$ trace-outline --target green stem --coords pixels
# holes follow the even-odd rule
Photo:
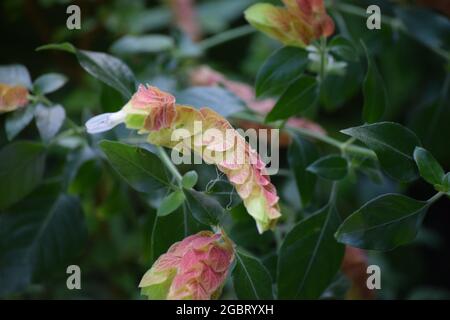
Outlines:
[[[28,99],[32,102],[39,103],[39,102],[44,104],[48,106],[50,106],[54,104],[47,98],[43,95],[28,95]]]
[[[324,81],[325,77],[326,63],[327,63],[326,58],[326,39],[325,37],[321,37],[320,40],[320,45],[319,49],[320,53],[320,67],[319,80],[321,84]]]
[[[330,190],[329,204],[334,204],[336,200],[337,190],[338,186],[338,182],[334,181],[332,184],[331,191]]]
[[[438,192],[429,199],[427,201],[428,204],[431,204],[435,202],[436,201],[446,193],[443,192]]]
[[[181,175],[163,148],[161,147],[157,147],[158,153],[161,159],[169,171],[170,171],[177,181],[178,184],[181,185],[182,177]]]
[[[213,47],[229,41],[238,38],[252,33],[256,31],[251,25],[243,25],[245,26],[238,27],[218,34],[199,42],[198,45],[203,50],[207,50]]]

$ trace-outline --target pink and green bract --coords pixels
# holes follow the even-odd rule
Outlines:
[[[123,121],[128,128],[137,130],[141,134],[148,134],[147,141],[152,144],[175,149],[184,154],[191,151],[200,156],[206,163],[216,165],[219,170],[225,173],[241,198],[249,214],[255,219],[258,230],[261,233],[275,226],[277,220],[281,215],[278,203],[279,198],[274,186],[270,181],[265,165],[260,156],[230,124],[225,118],[207,107],[198,109],[188,106],[175,104],[175,98],[170,94],[162,91],[155,87],[140,85],[138,90],[127,104],[117,113],[108,115],[106,121],[110,127]],[[94,130],[90,132],[99,132]]]
[[[209,231],[202,231],[172,245],[166,253],[160,256],[151,268],[143,277],[139,285],[142,289],[142,294],[153,300],[157,299],[178,300],[207,300],[217,298],[220,294],[230,268],[234,258],[234,252],[233,245],[227,237],[221,234],[215,234]]]
[[[265,33],[269,36],[289,46],[305,47],[311,43],[312,41],[321,37],[329,37],[334,31],[334,22],[328,15],[325,10],[323,0],[282,0],[286,7],[280,7],[267,3],[259,3],[252,6],[245,11],[245,16],[248,22],[257,29]]]
[[[28,91],[26,87],[20,86],[12,86],[4,83],[0,83],[0,113],[8,112],[13,111],[24,106],[28,103]]]

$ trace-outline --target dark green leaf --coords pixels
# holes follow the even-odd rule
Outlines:
[[[33,86],[34,92],[41,94],[45,94],[53,92],[57,90],[63,86],[68,81],[67,77],[61,74],[55,73],[49,73],[41,76],[37,78],[34,82]]]
[[[136,85],[136,81],[133,73],[127,65],[119,59],[105,53],[82,50],[77,50],[77,56],[81,66],[89,73],[96,78],[119,91],[125,98],[129,98],[135,91]]]
[[[344,246],[336,242],[333,236],[339,224],[340,219],[336,210],[333,205],[327,205],[318,212],[300,222],[289,232],[284,240],[279,253],[278,272],[278,299],[317,299],[332,282],[342,263],[344,251]]]
[[[153,263],[161,254],[166,253],[170,246],[188,236],[205,229],[207,227],[197,223],[189,212],[185,204],[184,205],[171,214],[166,216],[160,217],[156,216],[155,219],[154,226],[151,238],[151,245],[152,259]]]
[[[372,58],[371,58],[367,49],[363,43],[366,54],[368,66],[366,76],[364,80],[363,87],[364,102],[363,111],[363,120],[368,123],[372,123],[378,121],[383,115],[386,108],[386,104],[387,98],[386,91],[383,80]]]
[[[448,194],[450,197],[450,172],[443,177],[441,185],[435,186],[438,191],[444,192]]]
[[[101,106],[101,110],[106,113],[109,112],[116,112],[118,108],[118,106],[122,106],[127,102],[121,94],[117,91],[111,87],[105,84],[102,84],[100,100]]]
[[[179,190],[170,194],[162,200],[162,201],[160,205],[157,210],[157,215],[160,216],[165,216],[173,212],[181,206],[185,200],[185,198],[184,193],[180,190]]]
[[[28,198],[12,208],[0,217],[1,226],[0,231],[0,283],[0,296],[22,290],[29,284],[32,279],[57,270],[57,274],[65,274],[66,267],[74,256],[78,254],[86,238],[87,232],[81,207],[77,199],[67,195],[59,194],[59,186],[55,184],[46,185],[32,193]]]
[[[168,50],[174,48],[174,43],[173,39],[167,36],[163,35],[155,34],[150,35],[146,35],[138,36],[127,35],[119,39],[113,43],[110,50],[115,54],[122,55],[127,55],[141,53],[155,53]]]
[[[3,83],[11,85],[19,85],[24,86],[30,89],[31,87],[31,79],[28,71],[26,67],[22,65],[16,64],[8,65],[0,66],[0,83]]]
[[[298,48],[290,47],[283,47],[271,55],[262,66],[257,74],[255,87],[257,96],[262,96],[281,95],[288,85],[301,76],[308,62],[306,51]]]
[[[122,97],[129,99],[135,91],[136,85],[136,81],[133,73],[125,63],[119,59],[106,53],[83,50],[79,50],[69,43],[63,43],[61,44],[51,44],[39,47],[37,50],[43,50],[52,49],[61,50],[73,53],[76,55],[81,66],[91,75],[117,90],[124,96]]]
[[[404,30],[412,37],[425,45],[434,49],[445,50],[448,57],[449,56],[450,44],[450,21],[445,16],[438,14],[426,9],[415,7],[396,6],[395,11],[396,15],[398,16],[405,26]]]
[[[193,188],[196,184],[198,180],[198,176],[197,172],[192,170],[184,174],[182,178],[182,184],[184,188],[188,189]]]
[[[235,253],[236,259],[236,265],[232,274],[234,288],[238,299],[253,300],[268,300],[273,299],[272,286],[272,282],[270,274],[260,261],[244,253],[238,248]]]
[[[429,183],[433,185],[439,185],[442,183],[445,173],[440,164],[436,160],[431,153],[424,149],[420,147],[416,147],[414,151],[414,159],[418,167],[421,177],[425,179]]]
[[[340,242],[355,247],[373,250],[390,250],[396,247],[410,242],[414,240],[422,221],[428,207],[427,202],[416,200],[400,194],[386,194],[374,199],[370,201],[346,218],[336,233],[336,239]]]
[[[65,109],[60,105],[56,105],[48,107],[40,104],[36,106],[35,112],[36,124],[41,137],[44,141],[48,141],[56,135],[62,126],[64,122],[65,118]]]
[[[176,95],[178,103],[192,106],[197,108],[208,107],[225,117],[243,110],[244,106],[243,102],[230,92],[220,87],[192,87],[180,92]]]
[[[356,164],[354,163],[355,159],[351,159],[353,160],[352,167],[355,166],[358,170],[364,174],[373,182],[377,184],[381,184],[383,181],[383,176],[380,170],[378,162],[374,159],[369,158],[365,158],[357,162]]]
[[[12,140],[24,129],[25,129],[32,120],[34,116],[34,106],[26,106],[26,107],[19,109],[8,115],[5,122],[5,129],[8,139],[8,140]]]
[[[356,61],[358,60],[358,56],[357,51],[353,43],[349,40],[341,36],[337,35],[337,36],[333,37],[329,45],[329,48],[331,52],[348,61]]]
[[[87,145],[85,145],[80,148],[71,152],[67,155],[67,159],[64,168],[63,179],[63,187],[64,189],[74,180],[78,173],[80,169],[86,162],[97,158],[95,153],[91,147]]]
[[[270,122],[276,120],[285,119],[298,114],[306,110],[316,103],[318,96],[318,86],[315,78],[308,76],[302,76],[292,83],[289,86],[279,99],[273,108],[266,117],[266,121]]]
[[[164,166],[158,156],[144,149],[138,147],[125,144],[119,142],[107,141],[104,140],[99,144],[113,167],[134,189],[140,192],[150,193],[160,188],[170,186],[170,181],[164,169],[163,171]]]
[[[256,0],[242,0],[238,1],[220,0],[216,0],[213,2],[208,1],[199,3],[196,9],[197,12],[202,31],[214,34],[225,30],[231,22],[242,16],[242,12]]]
[[[392,177],[403,182],[408,182],[417,178],[417,169],[413,157],[413,153],[416,146],[420,146],[420,142],[416,135],[409,129],[399,124],[391,122],[382,122],[373,124],[350,128],[341,131],[343,133],[356,138],[363,142],[376,153],[381,166]]]
[[[323,157],[308,166],[306,170],[315,174],[325,179],[332,180],[338,180],[342,179],[347,175],[348,169],[347,163],[346,159],[340,156],[334,155],[328,155],[330,156]]]
[[[188,201],[187,205],[193,216],[201,223],[208,225],[217,225],[224,213],[224,210],[220,204],[216,199],[201,192],[191,189],[186,191],[185,195]]]
[[[320,86],[320,101],[326,110],[332,111],[340,107],[360,90],[361,83],[363,79],[362,68],[358,63],[349,63],[345,69],[343,74],[336,74],[328,73]]]
[[[37,48],[36,47],[36,51],[49,50],[57,50],[64,51],[75,54],[77,50],[71,43],[65,42],[64,43],[54,44],[49,44],[41,46]]]
[[[45,148],[40,144],[22,141],[10,144],[0,150],[0,209],[6,208],[28,195],[40,182],[43,176],[45,163]]]
[[[316,176],[305,169],[318,158],[318,153],[314,145],[310,142],[301,138],[300,136],[296,135],[292,137],[292,142],[288,151],[288,159],[290,167],[293,171],[303,207],[309,204],[313,196],[316,182]]]

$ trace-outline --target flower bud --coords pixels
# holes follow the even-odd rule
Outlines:
[[[13,111],[21,107],[25,106],[28,102],[28,91],[26,87],[20,86],[13,86],[1,83],[0,84],[0,113]]]
[[[255,220],[260,233],[274,227],[277,220],[281,215],[278,203],[278,198],[275,187],[271,184],[264,163],[258,154],[232,126],[225,118],[209,108],[196,109],[192,107],[175,104],[175,97],[154,87],[141,85],[130,101],[118,112],[96,116],[86,123],[89,132],[94,133],[104,131],[123,121],[129,129],[137,129],[140,134],[148,134],[147,141],[155,145],[171,148],[184,152],[192,151],[203,158],[206,163],[216,165],[219,170],[226,174],[231,183],[236,189],[249,213]],[[175,138],[180,132],[184,134]]]
[[[207,300],[217,298],[220,294],[230,268],[234,258],[234,251],[232,243],[225,235],[219,234],[215,234],[209,231],[202,231],[183,240],[174,244],[169,248],[168,252],[160,256],[151,268],[143,277],[139,285],[142,289],[142,294],[147,296],[148,299],[189,300]]]
[[[334,32],[334,24],[332,20],[326,13],[323,0],[282,0],[286,7],[279,7],[266,3],[259,3],[252,6],[245,11],[245,16],[248,22],[257,29],[288,46],[295,46],[304,48],[314,40],[320,38],[321,36],[328,37]]]

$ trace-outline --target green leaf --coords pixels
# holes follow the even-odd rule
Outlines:
[[[27,127],[32,120],[34,116],[34,107],[29,105],[23,108],[17,110],[8,115],[5,121],[5,129],[7,136],[8,140],[13,140],[21,131]]]
[[[0,66],[0,83],[12,85],[19,85],[24,86],[30,89],[31,87],[31,78],[27,69],[24,65],[14,64],[12,65],[8,65]]]
[[[278,95],[282,94],[286,87],[301,75],[305,69],[308,62],[307,56],[307,52],[298,48],[290,47],[283,47],[272,54],[264,63],[257,74],[255,88],[257,97],[264,95],[269,96]]]
[[[155,216],[155,220],[153,230],[151,237],[151,242],[152,262],[154,262],[157,258],[168,250],[170,246],[188,236],[205,229],[207,227],[197,223],[187,209],[186,203],[174,212],[166,216]]]
[[[381,122],[373,124],[350,128],[340,131],[343,133],[356,138],[364,143],[375,152],[382,168],[392,177],[403,182],[408,182],[417,178],[417,169],[413,157],[413,153],[416,146],[422,145],[416,135],[410,130],[397,123],[391,122]]]
[[[414,7],[395,6],[395,15],[403,22],[405,32],[413,38],[427,46],[434,49],[442,50],[450,57],[449,51],[450,49],[450,21],[444,16],[427,9]]]
[[[207,1],[198,3],[196,10],[201,28],[205,33],[216,33],[227,30],[228,25],[240,18],[244,10],[256,0],[242,0],[238,1],[220,0],[216,0],[213,2]]]
[[[341,36],[337,35],[337,36],[333,37],[329,45],[329,50],[333,53],[347,61],[356,61],[358,60],[358,56],[357,51],[353,43],[349,40]]]
[[[116,142],[104,140],[100,142],[100,146],[114,169],[137,191],[146,193],[150,193],[157,189],[165,187],[170,187],[170,181],[164,169],[164,165],[158,156],[144,149],[138,147]]]
[[[236,264],[232,274],[234,288],[238,299],[251,300],[273,300],[272,283],[271,277],[268,271],[260,261],[246,254],[239,249],[235,250]]]
[[[220,204],[216,199],[201,192],[191,189],[186,191],[185,195],[188,201],[187,204],[188,208],[196,220],[206,225],[217,225],[224,214],[224,210]]]
[[[339,216],[333,205],[329,204],[316,213],[301,221],[289,232],[283,242],[279,252],[278,269],[278,299],[317,299],[332,282],[341,265],[344,253],[344,246],[336,242],[333,236],[339,224],[340,220]]]
[[[192,106],[197,108],[208,107],[225,117],[229,116],[240,111],[244,110],[244,105],[242,101],[233,94],[225,89],[218,87],[192,87],[179,92],[176,96],[178,103]]]
[[[182,178],[182,186],[187,189],[189,189],[193,188],[196,184],[198,180],[198,176],[197,172],[192,170],[184,174]]]
[[[44,141],[48,141],[54,137],[58,132],[61,128],[64,122],[66,116],[64,108],[60,105],[56,105],[48,107],[41,104],[36,106],[35,112],[36,124],[41,137]]]
[[[300,194],[301,201],[303,206],[307,206],[310,202],[313,196],[317,178],[314,174],[306,171],[306,168],[318,158],[318,153],[313,143],[303,139],[298,135],[294,135],[292,138],[292,144],[289,146],[288,155],[289,166],[293,171],[297,187]]]
[[[400,194],[385,194],[370,201],[346,218],[336,233],[336,239],[340,242],[355,247],[372,250],[390,250],[410,242],[414,240],[429,205],[424,201],[419,201]]]
[[[36,47],[36,51],[50,50],[57,50],[64,51],[75,54],[77,50],[72,44],[68,42],[63,42],[65,43],[53,44],[49,44],[41,46],[37,48]]]
[[[136,81],[133,73],[130,69],[124,62],[117,58],[107,54],[99,52],[95,52],[83,50],[77,50],[77,56],[81,66],[90,74],[118,91],[126,98],[130,98],[135,91],[136,85]]]
[[[330,156],[323,157],[308,166],[306,170],[315,174],[325,179],[332,180],[338,180],[342,179],[347,175],[348,171],[348,167],[346,159],[340,156],[332,155],[328,155]]]
[[[378,121],[383,115],[386,107],[387,97],[386,91],[383,80],[380,75],[375,63],[372,58],[371,58],[365,45],[362,43],[364,47],[366,54],[368,65],[366,76],[363,83],[364,106],[363,107],[363,120],[368,123],[372,123]]]
[[[448,172],[443,178],[441,184],[436,186],[435,187],[438,191],[448,193],[446,194],[450,196],[450,172]]]
[[[423,148],[417,146],[414,151],[414,159],[418,167],[421,177],[425,179],[429,183],[434,186],[435,185],[439,185],[442,183],[445,173],[441,166],[433,156],[432,154]]]
[[[180,190],[173,192],[163,199],[160,205],[157,210],[157,215],[160,216],[165,216],[173,212],[181,206],[185,200],[185,196],[183,192]]]
[[[318,98],[318,86],[315,78],[308,76],[302,76],[289,85],[289,86],[279,99],[272,110],[269,113],[266,118],[266,122],[277,121],[275,120],[285,119],[298,114],[306,110],[316,103]]]
[[[364,174],[373,182],[377,184],[381,184],[383,181],[383,176],[380,170],[379,165],[376,159],[367,158],[363,158],[358,160],[353,157],[351,167],[355,168],[359,171]]]
[[[87,231],[80,203],[76,198],[63,194],[59,194],[60,186],[54,183],[45,185],[31,194],[28,198],[11,208],[0,217],[1,224],[0,233],[0,284],[0,296],[21,291],[34,279],[41,277],[49,273],[64,274],[68,264],[77,263],[73,259],[83,247],[87,235]]]
[[[106,113],[109,112],[116,112],[118,107],[123,105],[127,102],[121,94],[117,91],[111,87],[105,84],[102,84],[101,89],[101,94],[100,98],[101,110]]]
[[[50,73],[42,75],[35,80],[33,84],[33,89],[35,93],[41,94],[45,94],[53,92],[57,90],[63,86],[68,80],[68,78],[64,75],[57,73]]]
[[[65,51],[73,53],[77,56],[79,62],[83,69],[96,78],[117,90],[128,100],[135,91],[136,85],[136,81],[133,73],[125,63],[119,59],[106,53],[83,50],[79,50],[69,43],[63,43],[61,44],[50,44],[37,48],[38,51],[42,50],[53,49]]]
[[[30,142],[23,141],[11,143],[0,150],[0,209],[6,208],[20,200],[26,196],[40,183],[43,176],[45,163],[45,149],[41,144]]]
[[[155,53],[172,49],[174,46],[174,42],[172,38],[164,35],[153,34],[149,35],[136,36],[128,35],[124,36],[113,43],[110,50],[115,54],[122,55],[128,55],[140,53]]]
[[[361,66],[357,63],[349,63],[345,69],[343,74],[337,74],[327,73],[325,78],[320,87],[320,104],[328,111],[333,111],[342,106],[347,101],[357,93],[359,92],[363,78],[363,74]]]

